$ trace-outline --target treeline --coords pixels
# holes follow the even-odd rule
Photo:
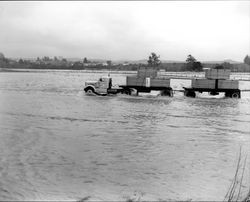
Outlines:
[[[186,63],[162,63],[159,67],[160,69],[164,69],[166,71],[201,71],[205,68],[215,68],[226,69],[230,69],[232,73],[233,72],[250,72],[250,65],[249,65],[242,63],[233,64],[226,62],[222,62],[224,63],[201,63],[202,67],[202,70],[193,70],[188,67]]]
[[[160,69],[167,71],[202,71],[206,68],[228,69],[230,69],[232,73],[233,72],[250,72],[250,57],[247,55],[244,59],[244,63],[233,63],[233,64],[228,62],[214,63],[202,63],[194,58],[192,55],[188,55],[186,61],[187,62],[179,63],[174,63],[176,62],[168,63],[161,63],[159,59],[160,58],[159,54],[158,57],[155,53],[151,53],[149,57],[148,64],[150,66],[155,66],[155,68]]]
[[[24,59],[14,60],[3,57],[5,56],[0,52],[0,68],[26,69],[50,69],[85,70],[99,70],[103,69],[112,70],[136,71],[140,67],[153,66],[159,70],[172,71],[202,71],[206,68],[218,68],[229,69],[233,72],[250,72],[250,58],[248,55],[243,59],[244,63],[233,63],[225,62],[216,64],[214,63],[202,63],[194,58],[191,54],[187,56],[186,62],[175,62],[165,63],[160,61],[159,56],[152,52],[148,59],[147,64],[144,63],[134,64],[128,62],[120,64],[116,64],[109,60],[105,62],[91,61],[85,58],[81,61],[68,61],[67,59],[54,57],[55,58],[45,57],[39,58],[39,57],[35,60],[30,60]]]

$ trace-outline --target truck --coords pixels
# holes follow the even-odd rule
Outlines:
[[[84,90],[86,94],[91,95],[96,95],[105,96],[109,94],[125,93],[123,88],[118,87],[114,87],[112,84],[112,78],[109,76],[103,76],[96,81],[86,81],[85,84]]]
[[[142,67],[138,69],[137,74],[136,76],[127,76],[126,79],[126,83],[125,85],[115,86],[112,85],[112,78],[108,76],[106,77],[102,77],[97,81],[86,81],[85,84],[84,91],[88,94],[102,95],[103,96],[111,94],[115,94],[119,93],[131,95],[132,93],[136,93],[137,95],[141,92],[146,92],[148,93],[152,91],[152,90],[156,91],[160,91],[160,95],[167,96],[173,96],[173,91],[171,87],[170,86],[170,79],[168,78],[161,78],[157,76],[157,70],[154,68],[146,67]]]
[[[112,86],[112,79],[110,76],[102,77],[96,81],[86,81],[85,84],[84,90],[87,94],[91,94],[103,96],[121,93],[129,95],[134,94],[138,95],[141,92],[145,93],[149,93],[152,91],[158,91],[159,95],[173,97],[173,90],[170,84],[170,80],[174,78],[160,76],[155,68],[146,67],[142,67],[138,69],[138,70],[136,75],[126,77],[126,84],[124,85]],[[230,70],[218,69],[208,69],[205,73],[205,78],[191,78],[191,87],[184,87],[184,96],[191,97],[203,97],[203,95],[207,93],[209,97],[222,97],[241,98],[241,91],[239,88],[239,80],[230,80]],[[207,92],[203,94],[203,92]]]

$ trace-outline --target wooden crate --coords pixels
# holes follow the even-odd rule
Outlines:
[[[239,89],[239,81],[235,80],[218,80],[218,89]]]
[[[192,88],[202,88],[211,89],[215,89],[215,80],[205,79],[192,79]]]
[[[249,81],[245,81],[241,80],[243,81],[239,81],[239,89],[241,90],[245,90],[250,91],[250,81],[248,80]]]
[[[207,69],[205,72],[205,78],[210,79],[229,79],[230,77],[230,70],[222,69]]]
[[[150,81],[150,86],[153,87],[170,87],[170,79],[164,79],[156,78],[152,78]]]
[[[146,84],[146,78],[135,77],[131,76],[127,76],[126,83],[127,86],[145,86]]]
[[[137,86],[154,87],[170,87],[170,79],[155,78],[151,78],[147,77],[145,78],[139,77],[127,76],[126,85],[129,86]]]
[[[141,78],[145,78],[148,77],[153,78],[157,77],[157,70],[153,68],[149,67],[140,67],[142,68],[138,69],[137,74],[137,76]]]

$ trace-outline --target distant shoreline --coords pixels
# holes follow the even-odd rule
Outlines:
[[[6,59],[0,59],[0,71],[10,72],[29,71],[46,71],[50,70],[77,71],[115,71],[120,72],[129,71],[127,72],[135,71],[139,68],[148,66],[148,64],[110,64],[110,65],[86,63],[86,64],[79,61],[77,62],[62,61],[54,60],[34,62],[35,61],[28,61],[20,59],[19,61],[13,61]],[[250,65],[243,63],[231,63],[227,62],[221,63],[202,63],[198,62],[194,63],[188,63],[184,62],[180,63],[173,62],[171,63],[162,63],[156,68],[161,71],[172,72],[204,72],[204,69],[211,68],[215,68],[216,66],[220,66],[220,68],[229,69],[233,72],[250,72]]]
[[[67,72],[74,72],[91,73],[105,73],[109,72],[111,73],[128,74],[136,74],[137,72],[138,71],[122,70],[112,70],[104,69],[94,70],[87,69],[89,70],[83,69],[79,70],[75,69],[41,69],[31,68],[27,69],[15,68],[0,68],[0,72],[56,72],[60,71]]]
[[[136,75],[138,71],[126,70],[115,70],[101,69],[95,70],[97,69],[91,70],[90,69],[86,70],[64,69],[39,69],[31,68],[27,69],[15,68],[0,68],[0,73],[40,73],[55,72],[76,73],[88,73],[109,74],[117,74],[132,75]],[[179,77],[183,79],[198,78],[204,78],[204,71],[197,72],[193,71],[159,71],[159,75],[162,76],[175,77]],[[250,72],[231,72],[231,79],[250,80]]]

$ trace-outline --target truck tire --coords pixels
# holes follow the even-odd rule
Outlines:
[[[173,97],[173,90],[171,89],[166,89],[161,91],[161,96],[166,96]]]
[[[196,95],[195,91],[190,90],[186,90],[185,89],[184,94],[186,97],[191,97],[195,98],[196,96]]]
[[[239,92],[235,92],[233,93],[232,93],[231,97],[236,99],[240,98],[240,93]]]
[[[131,89],[127,88],[129,89],[124,89],[123,94],[130,95],[131,95]]]
[[[96,94],[96,93],[93,87],[88,87],[83,90],[88,94]]]

